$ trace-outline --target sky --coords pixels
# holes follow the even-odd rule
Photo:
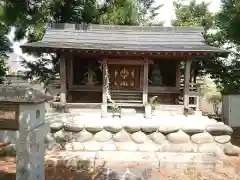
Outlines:
[[[164,25],[166,26],[170,26],[171,24],[171,20],[175,18],[175,15],[173,5],[173,1],[175,0],[155,0],[156,5],[163,4],[163,6],[159,11],[159,17],[158,15],[157,20],[162,21],[164,21]],[[210,11],[213,12],[218,12],[220,7],[220,0],[196,0],[197,3],[205,2],[210,3],[209,8]],[[189,0],[185,0],[189,2],[191,1]]]
[[[158,5],[163,4],[163,7],[159,10],[159,14],[156,18],[157,21],[162,21],[164,22],[164,26],[171,26],[171,20],[175,18],[174,10],[173,5],[173,1],[175,0],[155,0],[155,4]],[[197,3],[201,3],[203,1],[209,3],[210,3],[209,8],[210,11],[213,12],[218,12],[218,11],[220,7],[220,0],[196,0]],[[16,42],[14,43],[13,48],[15,53],[19,55],[22,55],[22,52],[20,46],[19,48],[19,44],[24,43],[26,42],[24,41],[20,42],[22,43]],[[185,1],[189,1],[191,0],[187,0]],[[25,55],[22,56],[26,57]]]

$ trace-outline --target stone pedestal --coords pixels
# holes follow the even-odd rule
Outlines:
[[[198,110],[197,109],[194,113],[194,115],[198,116],[202,116],[202,111]]]
[[[145,107],[145,118],[147,119],[151,119],[152,117],[152,108],[150,104],[147,104]]]
[[[101,107],[101,118],[108,118],[107,105],[108,104],[102,104]]]

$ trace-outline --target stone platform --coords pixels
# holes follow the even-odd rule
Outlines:
[[[240,149],[230,143],[232,131],[232,128],[207,117],[201,116],[186,116],[182,115],[154,117],[151,119],[145,119],[139,116],[128,118],[117,119],[115,118],[109,118],[105,119],[97,117],[88,113],[88,114],[77,115],[69,114],[59,114],[47,116],[49,120],[51,132],[46,136],[46,145],[49,150],[51,150],[63,148],[69,151],[112,151],[153,152],[194,153],[211,153],[219,157],[222,157],[226,155],[233,155],[238,156],[240,153]]]

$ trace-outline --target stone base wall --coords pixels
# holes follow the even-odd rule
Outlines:
[[[50,124],[51,131],[46,138],[46,145],[49,150],[60,148],[72,151],[137,151],[172,152],[190,152],[213,153],[219,156],[228,155],[240,155],[240,149],[230,143],[232,131],[233,132],[232,128],[222,123],[219,123],[212,119],[208,119],[207,117],[181,116],[173,116],[171,117],[164,117],[167,119],[152,119],[148,120],[126,119],[99,119],[97,120],[85,119],[61,121],[55,121]]]

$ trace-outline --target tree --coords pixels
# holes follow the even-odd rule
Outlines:
[[[176,20],[173,21],[173,25],[181,26],[196,27],[204,27],[204,33],[203,35],[206,42],[209,45],[217,47],[221,47],[227,42],[221,31],[218,31],[214,33],[211,33],[210,30],[217,29],[216,20],[216,15],[208,11],[208,5],[210,4],[204,2],[197,4],[195,0],[191,0],[190,4],[185,5],[182,1],[180,2],[175,2],[174,5],[176,13]],[[197,76],[201,76],[205,74],[210,74],[215,81],[215,82],[222,91],[224,94],[227,88],[228,89],[231,87],[226,87],[229,82],[234,81],[230,76],[229,70],[230,66],[226,63],[224,58],[199,58],[193,61],[192,65],[194,80],[195,82]]]
[[[1,19],[3,12],[2,6],[1,5],[1,1],[0,4],[0,84],[2,84],[4,82],[4,78],[6,74],[6,69],[7,71],[5,60],[6,62],[7,56],[6,52],[10,50],[10,42],[7,37],[6,35],[7,35],[9,28],[3,23]]]
[[[236,53],[231,53],[231,56],[225,64],[224,62],[223,70],[220,74],[218,78],[219,84],[221,86],[223,94],[239,93],[240,91],[240,64],[239,57],[240,57],[238,53],[240,45],[240,34],[239,30],[240,22],[239,14],[240,10],[240,1],[236,0],[221,0],[221,8],[219,12],[216,17],[216,25],[219,31],[219,34],[221,34],[223,39],[224,39],[228,49],[232,49]]]
[[[209,4],[204,2],[203,2],[199,4],[196,3],[196,0],[192,0],[189,4],[184,4],[184,1],[175,1],[174,4],[175,11],[176,15],[176,19],[172,21],[172,24],[175,26],[195,27],[204,27],[205,30],[212,28],[214,21],[214,16],[213,14],[209,12],[208,8]]]
[[[189,5],[185,5],[180,2],[174,4],[177,18],[173,23],[174,25],[185,26],[203,26],[205,31],[204,36],[207,44],[217,47],[221,47],[225,46],[226,49],[234,48],[238,52],[240,45],[240,34],[238,28],[240,24],[239,14],[240,10],[240,1],[232,0],[222,0],[222,5],[219,13],[215,15],[210,13],[207,9],[208,4],[204,3],[198,4],[193,0]],[[216,83],[220,89],[222,94],[236,93],[240,93],[240,69],[239,54],[235,53],[231,53],[231,56],[227,60],[224,58],[214,58],[206,60],[202,60],[198,62],[194,62],[193,64],[198,71],[197,74],[202,75],[199,72],[209,73]],[[209,33],[209,29],[213,29],[218,30],[214,33]]]
[[[187,4],[183,1],[175,1],[174,4],[175,11],[176,15],[176,19],[172,21],[173,26],[198,27],[204,27],[204,36],[207,43],[209,44],[208,39],[208,30],[213,27],[214,23],[214,16],[213,14],[209,12],[208,7],[209,4],[203,2],[199,4],[196,3],[196,0],[192,0],[189,4]],[[204,63],[204,61],[212,61],[212,59],[204,59],[198,58],[193,61],[192,66],[192,73],[191,73],[194,78],[193,78],[195,83],[196,81],[196,77],[199,76],[203,75],[206,71],[206,69],[205,65],[209,65]]]
[[[238,46],[240,45],[240,31],[239,33],[240,20],[239,16],[240,10],[240,1],[236,0],[221,0],[221,8],[217,16],[217,26],[221,32],[228,41],[228,42],[233,43]]]

